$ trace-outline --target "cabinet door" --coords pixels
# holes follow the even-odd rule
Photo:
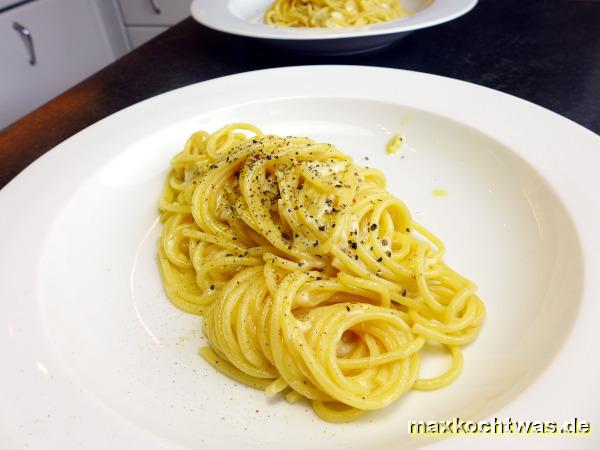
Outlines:
[[[136,48],[142,45],[160,34],[168,29],[167,27],[161,27],[155,26],[147,27],[131,26],[126,28],[129,35],[132,48]]]
[[[159,25],[168,26],[173,25],[190,15],[190,10],[191,0],[119,0],[125,24],[142,26],[145,25]]]
[[[16,4],[17,4],[22,0],[0,0],[0,10],[3,9],[13,6]]]
[[[111,46],[105,33],[103,23],[92,0],[36,0],[0,14],[0,130],[21,117],[96,71],[114,59]],[[20,26],[28,31],[32,39],[36,60],[34,65],[30,64],[30,57],[25,37],[19,31]],[[88,107],[84,103],[78,107]]]

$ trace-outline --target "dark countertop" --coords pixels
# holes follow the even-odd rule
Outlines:
[[[297,55],[274,49],[251,39],[231,36],[205,28],[191,19],[187,19],[138,49],[130,53],[25,117],[0,133],[0,187],[7,183],[35,159],[78,131],[119,110],[149,97],[193,83],[225,75],[272,67],[312,64],[353,64],[391,67],[432,73],[484,85],[531,101],[563,115],[600,134],[600,0],[480,0],[478,6],[470,13],[454,21],[411,34],[397,45],[379,53],[339,57],[321,57]]]

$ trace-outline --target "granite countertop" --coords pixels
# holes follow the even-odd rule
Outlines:
[[[227,35],[202,26],[191,19],[187,19],[44,105],[0,133],[0,187],[5,185],[30,163],[65,139],[97,121],[121,109],[147,98],[179,87],[217,77],[253,70],[274,67],[311,64],[345,64],[390,67],[426,72],[468,81],[506,92],[533,102],[556,112],[600,134],[600,0],[539,0],[533,1],[511,0],[480,0],[478,6],[470,13],[452,22],[413,33],[396,45],[377,53],[339,57],[319,57],[294,54],[275,49],[251,39]]]

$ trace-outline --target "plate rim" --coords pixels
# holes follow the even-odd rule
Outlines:
[[[191,16],[199,23],[211,29],[233,35],[269,40],[284,41],[306,41],[339,40],[404,33],[434,26],[454,20],[470,12],[477,4],[479,0],[434,0],[430,8],[436,8],[440,1],[449,3],[453,9],[447,15],[439,14],[428,20],[421,20],[416,14],[417,19],[412,22],[408,19],[382,24],[386,28],[376,28],[360,29],[354,28],[346,30],[318,29],[299,29],[267,26],[263,24],[254,24],[240,19],[229,12],[228,5],[231,0],[216,1],[208,0],[193,0],[190,8]]]

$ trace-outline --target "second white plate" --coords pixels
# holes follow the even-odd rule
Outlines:
[[[274,0],[194,0],[191,7],[191,14],[197,21],[210,28],[232,34],[256,38],[278,47],[304,53],[337,55],[358,53],[375,50],[390,45],[413,31],[443,23],[461,16],[471,10],[476,4],[478,0],[402,0],[402,4],[414,14],[407,17],[392,21],[375,25],[349,28],[298,28],[270,26],[264,23],[263,18],[265,12]]]

